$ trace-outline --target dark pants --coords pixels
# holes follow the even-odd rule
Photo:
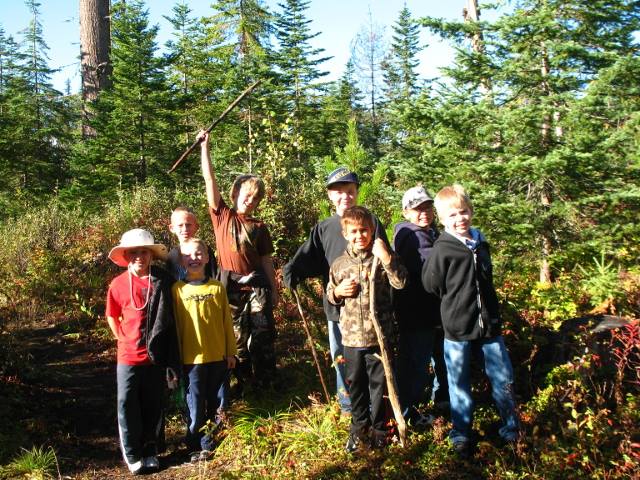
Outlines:
[[[276,374],[275,337],[275,328],[269,289],[261,289],[263,292],[261,296],[262,311],[252,312],[252,291],[229,292],[229,301],[233,318],[233,325],[236,339],[238,363],[234,371],[239,383],[242,384],[253,377],[258,385],[267,385],[272,382]]]
[[[421,400],[429,381],[428,365],[432,355],[433,339],[434,332],[432,328],[407,331],[401,329],[399,337],[399,346],[397,366],[397,376],[399,393],[403,416],[408,420],[416,421],[419,415],[417,407]]]
[[[373,435],[385,436],[385,409],[383,397],[386,385],[383,364],[374,354],[379,354],[381,350],[377,347],[359,348],[344,346],[344,354],[346,377],[350,395],[352,420],[351,425],[351,432],[361,438],[371,426],[373,430]]]
[[[447,373],[447,369],[444,356],[444,333],[443,328],[439,327],[434,330],[433,347],[431,362],[431,364],[435,374],[433,381],[431,400],[436,404],[444,402],[449,403],[449,395]]]
[[[209,363],[184,366],[184,371],[186,383],[186,401],[188,409],[186,444],[190,451],[213,449],[213,438],[201,430],[209,420],[214,420],[219,403],[218,392],[228,372],[226,361],[219,361]]]
[[[158,455],[159,444],[162,440],[164,427],[163,414],[165,375],[165,368],[155,365],[132,366],[117,364],[117,413],[120,444],[124,457],[128,464],[134,463],[145,457]]]

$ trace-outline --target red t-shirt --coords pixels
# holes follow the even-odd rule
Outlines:
[[[146,301],[149,284],[148,278],[142,279],[132,274],[131,279],[134,306],[131,302],[131,293],[128,272],[125,272],[114,278],[109,287],[106,305],[106,316],[121,320],[118,327],[117,363],[125,365],[146,365],[151,363],[146,347],[145,336],[147,307],[137,311],[134,307],[142,307]]]
[[[217,211],[211,208],[209,210],[215,235],[219,261],[221,268],[243,275],[246,275],[262,267],[261,257],[273,254],[273,244],[268,230],[265,224],[259,220],[243,215],[238,214],[235,210],[228,207],[221,198]]]

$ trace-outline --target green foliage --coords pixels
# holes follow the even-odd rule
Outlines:
[[[589,295],[591,304],[595,307],[601,305],[607,301],[612,301],[617,300],[622,293],[622,289],[619,281],[620,273],[613,265],[613,261],[605,262],[605,254],[603,250],[600,259],[593,257],[593,263],[590,267],[585,268],[580,265],[578,266],[584,277],[581,283],[582,288]]]
[[[55,478],[58,463],[56,453],[53,448],[34,447],[30,450],[23,449],[23,452],[6,466],[0,468],[0,478],[16,478],[20,477],[35,480],[43,480]]]
[[[531,298],[532,302],[530,308],[539,310],[544,312],[544,316],[551,324],[555,328],[559,327],[560,323],[564,320],[577,316],[580,306],[579,302],[580,298],[576,284],[572,280],[571,276],[562,273],[553,284],[537,282],[531,292]]]

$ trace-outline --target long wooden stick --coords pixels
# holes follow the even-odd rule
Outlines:
[[[318,373],[319,377],[327,403],[331,403],[331,399],[327,389],[323,374],[320,365],[312,336],[305,316],[302,308],[300,299],[297,290],[293,288],[293,293],[297,303],[298,310],[302,320],[303,324],[311,350]]]
[[[370,309],[370,317],[373,323],[381,353],[381,360],[383,364],[387,386],[389,398],[397,425],[399,437],[399,442],[401,447],[406,446],[407,430],[406,423],[403,415],[397,390],[397,386],[389,354],[387,350],[385,337],[375,312],[375,288],[374,288],[376,272],[379,264],[377,256],[373,258],[371,269],[371,274],[369,279],[370,295],[369,301]]]
[[[257,85],[261,83],[261,79],[257,81],[245,89],[224,111],[206,130],[207,133],[210,133],[214,127],[224,119],[231,110],[236,107],[238,103],[254,89]],[[167,173],[173,172],[188,156],[202,141],[202,138],[198,138],[178,159],[168,171]]]

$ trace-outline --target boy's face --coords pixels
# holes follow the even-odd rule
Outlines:
[[[372,229],[367,224],[359,224],[347,223],[343,230],[343,234],[347,241],[355,252],[365,251],[369,248],[372,242],[373,234]]]
[[[194,237],[197,231],[199,226],[194,215],[192,213],[181,211],[172,213],[171,218],[171,222],[169,228],[172,233],[176,235],[180,243],[182,243],[187,240]]]
[[[433,201],[426,201],[419,205],[414,208],[406,209],[402,212],[406,220],[422,228],[429,227],[432,223],[434,219]]]
[[[355,183],[338,183],[330,186],[327,191],[328,196],[335,208],[338,215],[342,216],[345,210],[357,204],[358,188]]]
[[[125,251],[124,255],[128,263],[129,270],[135,275],[139,277],[148,275],[149,271],[149,267],[152,259],[152,251],[143,247],[135,247]]]
[[[244,215],[249,215],[256,209],[259,204],[261,199],[258,196],[257,189],[249,183],[243,183],[239,189],[235,207],[237,212]]]
[[[445,208],[439,214],[440,219],[444,226],[447,232],[460,236],[469,237],[469,230],[471,226],[472,213],[469,208],[464,205],[457,207],[453,205],[450,205]]]
[[[188,275],[192,277],[199,277],[204,276],[205,267],[209,260],[208,253],[204,247],[196,243],[189,243],[184,245],[180,248],[182,256],[182,260],[183,266],[186,270]]]

